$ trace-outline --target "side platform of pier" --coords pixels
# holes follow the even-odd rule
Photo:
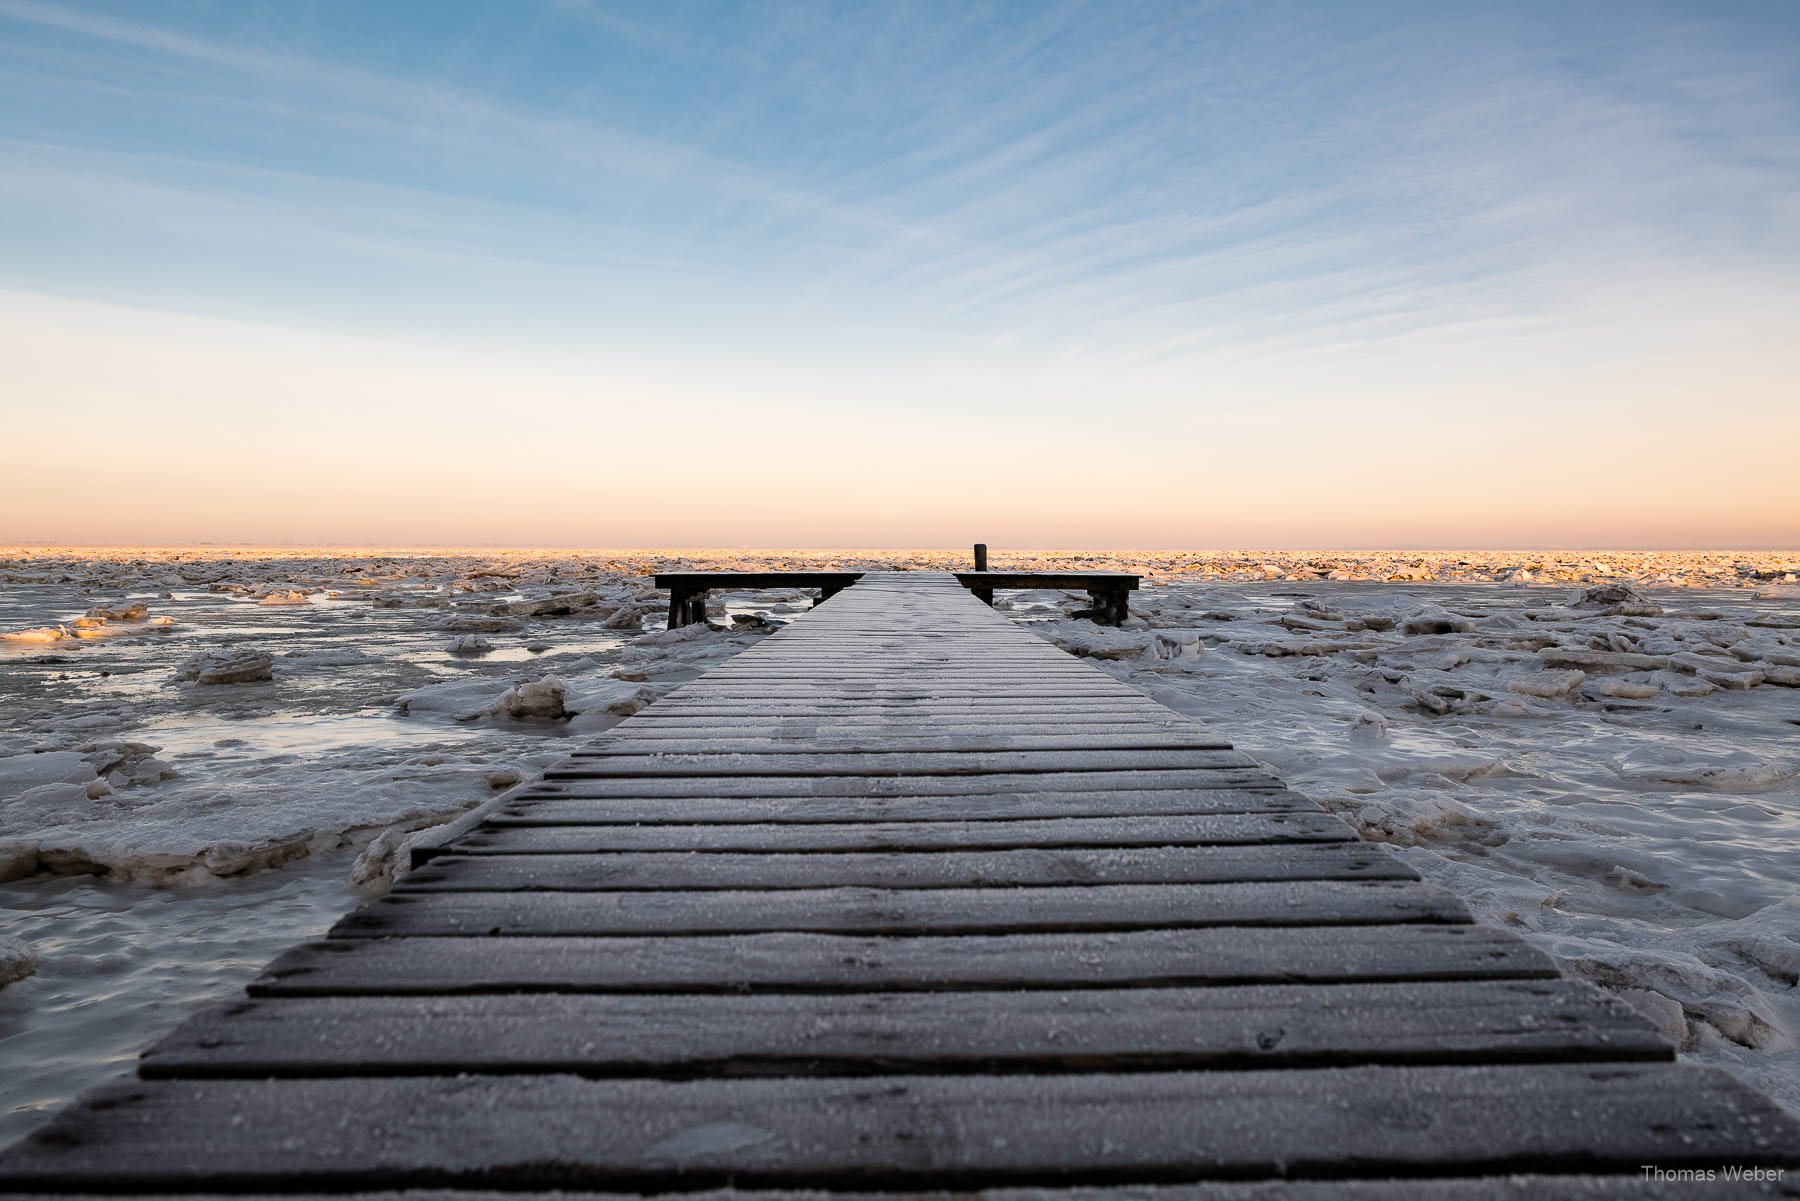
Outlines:
[[[907,1194],[1029,1187],[1032,1197],[1270,1198],[1644,1196],[1644,1169],[1800,1168],[1800,1122],[1726,1073],[1676,1064],[1671,1046],[1623,1002],[1572,978],[1511,931],[1474,923],[1462,902],[1295,793],[1211,733],[1022,629],[943,573],[869,574],[799,620],[587,744],[378,899],[273,962],[240,1000],[192,1019],[145,1054],[135,1076],[92,1091],[0,1156],[0,1186],[39,1192],[351,1193],[401,1188],[651,1194],[720,1189]]]

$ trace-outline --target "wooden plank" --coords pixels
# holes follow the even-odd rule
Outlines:
[[[919,673],[884,673],[844,679],[816,674],[802,678],[752,678],[730,683],[701,676],[682,688],[689,695],[704,695],[710,692],[734,692],[754,696],[766,690],[773,695],[795,694],[860,696],[957,694],[977,696],[1007,696],[1074,697],[1102,703],[1113,698],[1128,699],[1137,691],[1098,671],[1048,673],[1034,670],[1000,688],[969,672]]]
[[[733,823],[980,822],[1046,818],[1157,815],[1175,816],[1232,813],[1298,813],[1318,811],[1315,804],[1301,795],[1280,789],[1242,790],[1222,789],[1204,790],[1086,791],[898,796],[593,797],[532,791],[522,794],[486,820],[489,827],[637,823]]]
[[[609,777],[573,775],[566,779],[549,777],[538,789],[557,795],[603,797],[829,797],[970,796],[1065,791],[1091,793],[1151,789],[1161,791],[1282,787],[1278,778],[1257,770],[1214,769],[1166,771],[1142,770],[911,776],[729,776]]]
[[[877,696],[833,697],[827,701],[815,696],[779,697],[684,695],[678,691],[657,702],[657,714],[680,713],[692,708],[711,707],[740,708],[766,702],[771,713],[792,710],[849,715],[866,712],[877,715],[891,713],[897,716],[980,713],[1071,714],[1168,719],[1170,712],[1149,698],[1104,698],[1104,704],[1078,702],[1072,698],[1052,696],[1027,696],[969,695],[936,700],[907,696],[889,698]]]
[[[1414,882],[1303,881],[1170,885],[1114,885],[1094,887],[907,889],[842,888],[738,891],[523,892],[393,892],[339,920],[332,937],[543,935],[679,935],[792,931],[891,935],[1020,933],[1248,926],[1329,925],[1469,921],[1466,906],[1444,890]]]
[[[1125,696],[1138,692],[1091,661],[1076,660],[1053,648],[1047,653],[1055,658],[1004,656],[965,650],[952,660],[926,657],[906,659],[891,652],[869,651],[846,657],[788,657],[762,659],[736,659],[694,680],[689,686],[742,688],[770,683],[866,687],[888,685],[955,683],[977,685],[995,681],[1068,683]]]
[[[441,854],[397,882],[395,891],[697,889],[818,888],[831,887],[936,888],[1144,883],[1213,883],[1266,880],[1418,879],[1416,871],[1377,845],[1349,843],[1123,848],[1087,848],[835,853],[642,852],[535,854]]]
[[[788,717],[787,713],[742,716],[735,712],[713,715],[673,707],[664,709],[659,701],[613,728],[639,738],[656,732],[677,735],[685,729],[742,729],[748,733],[786,729],[885,729],[931,733],[953,733],[959,729],[985,729],[1006,735],[1050,735],[1091,731],[1095,726],[1133,729],[1208,729],[1197,722],[1172,715],[1152,713],[1090,713],[1084,709],[1070,709],[1010,720],[991,720],[962,713],[891,713],[830,709]]]
[[[824,702],[779,702],[770,698],[765,705],[742,701],[670,705],[656,710],[659,718],[709,717],[714,718],[744,718],[766,721],[847,719],[906,723],[931,722],[1011,724],[1061,720],[1071,724],[1146,722],[1166,722],[1166,716],[1148,707],[1112,710],[1102,713],[1054,703],[910,703],[902,705],[842,701]]]
[[[1355,832],[1331,814],[1305,812],[1141,817],[1100,817],[990,822],[955,821],[766,823],[593,825],[480,828],[454,842],[456,854],[507,853],[587,853],[629,851],[906,851],[963,849],[1233,845],[1269,842],[1355,842]]]
[[[930,700],[983,699],[1039,699],[1063,705],[1088,701],[1091,708],[1122,698],[1099,682],[1078,685],[1058,682],[1020,683],[1001,689],[980,681],[946,680],[941,682],[898,680],[866,683],[774,682],[755,686],[725,687],[687,685],[685,700],[713,697],[731,697],[751,701],[764,699],[863,700]]]
[[[681,703],[665,711],[682,713],[703,708],[736,709],[761,706],[764,716],[796,709],[825,707],[828,711],[902,717],[918,714],[968,714],[1035,717],[1080,711],[1104,715],[1158,717],[1153,707],[1096,696],[1072,697],[1061,686],[1035,686],[1006,693],[971,686],[928,689],[888,689],[859,692],[848,689],[757,689],[709,690],[680,698]]]
[[[587,1075],[852,1075],[942,1071],[1092,1070],[1293,1068],[1363,1064],[1626,1060],[1670,1061],[1673,1047],[1627,1004],[1583,982],[1549,980],[991,993],[890,993],[784,996],[526,994],[468,997],[268,998],[218,1008],[190,1019],[146,1052],[139,1068],[145,1078],[574,1071]]]
[[[1077,658],[1038,637],[1022,643],[1012,631],[996,631],[992,638],[954,640],[923,644],[886,638],[861,639],[835,632],[827,644],[811,644],[795,636],[791,627],[780,631],[758,647],[745,651],[718,666],[718,670],[748,674],[793,672],[803,669],[841,669],[867,678],[885,673],[898,679],[915,670],[972,675],[984,669],[1016,670],[1096,675],[1115,688],[1132,692],[1129,686],[1101,670],[1099,660]]]
[[[1090,1183],[1256,1176],[1581,1170],[1793,1163],[1800,1122],[1722,1071],[1661,1064],[1376,1066],[1271,1071],[889,1076],[879,1080],[798,1077],[679,1081],[543,1075],[121,1082],[88,1095],[40,1132],[0,1154],[0,1171],[16,1185],[71,1187],[281,1187],[394,1183],[640,1189],[836,1183],[920,1187],[1078,1179]]]
[[[690,731],[677,738],[637,736],[636,731],[606,739],[574,755],[582,761],[627,756],[683,754],[907,754],[991,754],[1007,751],[1055,752],[1105,750],[1111,751],[1230,750],[1230,745],[1192,731],[1155,730],[1148,732],[1119,731],[1081,734],[1021,735],[977,734],[896,736],[891,733],[816,735],[703,735]]]
[[[810,688],[868,693],[886,689],[898,691],[943,687],[969,689],[977,696],[985,686],[988,695],[1002,695],[1052,687],[1071,687],[1089,700],[1102,705],[1112,699],[1129,700],[1144,695],[1096,666],[1075,666],[986,663],[978,655],[955,667],[922,663],[913,665],[885,664],[878,672],[837,662],[769,664],[754,670],[742,667],[721,677],[708,673],[681,686],[696,695],[711,691],[753,693],[764,687],[793,689]]]
[[[888,640],[859,642],[835,637],[829,645],[808,648],[804,643],[786,637],[730,658],[715,668],[725,679],[803,674],[821,669],[839,670],[861,678],[903,678],[917,672],[975,677],[990,671],[1067,675],[1072,677],[1097,676],[1116,688],[1128,687],[1099,670],[1097,662],[1073,657],[1045,640],[972,642],[968,641],[922,646]],[[721,678],[708,671],[707,679]]]
[[[752,696],[766,688],[777,694],[804,691],[851,695],[910,695],[921,692],[959,692],[970,695],[1049,695],[1052,690],[1067,688],[1076,696],[1101,703],[1113,697],[1128,698],[1135,690],[1096,670],[1075,671],[1038,669],[1009,673],[1014,679],[993,681],[966,670],[951,672],[921,668],[914,671],[838,676],[827,666],[811,674],[788,676],[771,671],[730,681],[701,676],[683,687],[694,696],[712,692],[737,692]]]
[[[786,753],[670,753],[611,756],[585,751],[572,752],[568,764],[545,771],[545,779],[650,776],[850,776],[863,777],[979,775],[1125,771],[1137,772],[1252,768],[1256,761],[1238,752],[1204,749],[1172,750],[942,753],[928,752],[799,755]]]
[[[1005,670],[941,673],[922,668],[904,674],[856,675],[846,670],[825,665],[794,674],[761,674],[714,680],[709,673],[684,686],[685,697],[728,696],[743,698],[826,695],[847,698],[899,696],[1037,697],[1041,699],[1063,699],[1072,706],[1101,709],[1116,700],[1127,700],[1110,678],[1097,671]]]
[[[758,1188],[753,1201],[1007,1201],[1116,1201],[1123,1196],[1135,1201],[1512,1201],[1553,1197],[1561,1201],[1736,1201],[1748,1198],[1793,1198],[1792,1188],[1775,1180],[1677,1179],[1646,1180],[1641,1172],[1615,1175],[1510,1173],[1504,1176],[1297,1180],[1168,1183],[1095,1186],[1051,1186],[937,1189],[925,1194],[909,1191]],[[452,1190],[420,1189],[315,1192],[303,1189],[281,1194],[294,1201],[517,1201],[521,1193],[458,1187]],[[643,1201],[643,1193],[555,1190],[561,1201]],[[681,1191],[682,1201],[751,1201],[744,1191],[728,1188]],[[264,1201],[267,1193],[213,1192],[159,1195],[189,1198],[204,1196],[214,1201]],[[19,1193],[24,1201],[95,1201],[100,1193]]]
[[[1119,986],[1529,978],[1556,977],[1553,961],[1510,932],[1484,926],[1420,924],[1330,927],[1181,929],[1093,934],[885,937],[792,933],[655,938],[549,937],[336,939],[304,943],[282,954],[250,986],[251,995],[396,995],[542,991],[581,992],[921,991]]]
[[[1025,721],[1005,723],[966,719],[913,721],[863,717],[838,721],[821,718],[742,719],[725,716],[684,716],[614,727],[613,736],[590,744],[597,749],[619,742],[660,740],[667,750],[669,741],[722,738],[786,739],[885,739],[903,743],[902,749],[917,749],[921,740],[1073,737],[1078,738],[1107,737],[1117,739],[1129,736],[1147,740],[1170,734],[1182,739],[1196,734],[1220,749],[1230,746],[1205,730],[1147,721]]]

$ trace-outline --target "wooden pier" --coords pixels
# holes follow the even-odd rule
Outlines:
[[[1026,1187],[1034,1198],[1094,1199],[1133,1185],[1158,1198],[1640,1196],[1644,1168],[1800,1167],[1800,1122],[1723,1072],[1682,1066],[1644,1020],[1505,930],[1471,923],[1464,904],[1294,793],[1216,737],[994,613],[947,573],[871,574],[796,622],[592,742],[325,937],[282,954],[239,1001],[194,1018],[145,1054],[135,1077],[95,1090],[0,1156],[0,1183],[16,1191],[354,1192],[405,1187],[652,1194],[713,1188],[914,1193]],[[1730,1195],[1730,1181],[1677,1195]]]

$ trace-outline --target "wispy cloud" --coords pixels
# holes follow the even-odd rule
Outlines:
[[[1191,4],[635,6],[556,0],[485,13],[329,5],[300,22],[241,8],[158,10],[0,0],[0,100],[15,117],[0,148],[0,287],[413,340],[587,354],[649,353],[826,415],[844,405],[903,406],[941,418],[1076,417],[1095,393],[1193,429],[1251,408],[1314,420],[1331,393],[1425,397],[1460,360],[1469,391],[1539,395],[1547,378],[1686,379],[1680,364],[1706,361],[1721,380],[1792,380],[1800,296],[1800,99],[1784,53],[1796,21],[1779,11],[1650,5],[1632,14],[1508,4],[1473,9]]]

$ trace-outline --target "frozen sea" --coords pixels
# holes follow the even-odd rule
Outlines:
[[[18,1135],[79,1090],[128,1069],[137,1051],[196,1009],[229,997],[285,945],[321,932],[363,892],[381,889],[399,836],[454,817],[560,758],[572,740],[602,729],[805,612],[802,593],[716,596],[712,630],[663,631],[660,598],[641,576],[661,565],[953,566],[951,557],[921,554],[184,553],[28,553],[0,559],[0,633],[33,633],[0,641],[0,976],[36,969],[0,989],[0,1142]],[[1143,566],[1130,629],[1104,630],[1068,615],[1086,599],[1052,592],[1002,594],[1002,607],[1033,630],[1210,726],[1317,801],[1469,901],[1480,918],[1514,927],[1583,976],[1622,994],[1701,1062],[1723,1065],[1800,1110],[1800,596],[1792,556],[1109,556],[1062,553],[1022,558],[1016,566]]]

